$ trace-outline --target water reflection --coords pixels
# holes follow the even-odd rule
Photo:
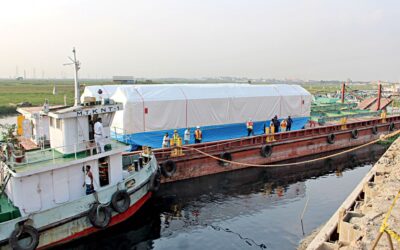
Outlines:
[[[321,162],[291,167],[263,169],[259,168],[247,169],[185,181],[163,185],[158,195],[132,218],[120,225],[63,247],[71,249],[232,249],[293,249],[303,236],[300,221],[300,216],[307,198],[311,200],[304,220],[306,233],[308,233],[325,221],[357,184],[369,169],[367,163],[375,161],[384,151],[383,146],[374,146]]]

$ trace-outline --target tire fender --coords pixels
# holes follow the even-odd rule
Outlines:
[[[231,153],[227,152],[224,152],[220,154],[220,158],[224,160],[231,161],[232,161],[232,157]],[[231,164],[230,163],[220,160],[219,161],[219,165],[223,166],[227,166]]]
[[[352,129],[351,136],[353,139],[357,139],[359,135],[359,133],[357,129],[354,129],[353,131]]]
[[[164,177],[172,177],[176,171],[176,163],[172,160],[166,160],[161,166],[161,171]]]
[[[106,228],[109,224],[111,220],[111,211],[110,207],[101,205],[102,204],[94,203],[90,209],[88,215],[88,217],[92,225],[97,228],[102,228],[100,229]]]
[[[114,210],[115,211],[119,213],[122,213],[128,210],[130,206],[131,200],[129,195],[126,190],[121,190],[117,191],[112,195],[111,202],[112,207]]]
[[[272,146],[270,145],[263,145],[260,150],[260,152],[261,156],[266,157],[264,158],[271,156],[272,152]]]
[[[11,234],[9,238],[9,243],[12,249],[21,250],[32,250],[36,249],[39,243],[39,231],[32,226],[28,225],[20,225],[19,228],[15,229]],[[23,245],[18,241],[23,238],[26,238],[21,236],[26,236],[30,238],[32,238],[31,239],[28,245]]]
[[[334,144],[335,142],[335,134],[332,133],[328,135],[327,138],[327,142],[330,144]]]
[[[376,125],[372,127],[372,132],[374,135],[378,134],[378,128]]]
[[[395,125],[392,121],[389,126],[389,131],[394,131],[395,129]]]
[[[153,192],[157,192],[159,190],[161,183],[161,174],[159,170],[157,170],[152,176],[150,180],[150,187],[149,191]]]

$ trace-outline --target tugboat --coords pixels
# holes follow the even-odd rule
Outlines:
[[[109,127],[116,112],[123,109],[123,105],[109,99],[81,104],[79,97],[78,71],[79,67],[74,48],[72,63],[75,69],[75,106],[50,108],[46,104],[39,113],[49,123],[49,147],[26,152],[10,139],[4,145],[0,164],[1,186],[0,207],[0,243],[2,249],[16,249],[27,250],[55,246],[88,235],[117,224],[132,216],[151,196],[159,187],[160,175],[157,161],[150,148],[144,148],[142,153],[137,157],[123,156],[123,152],[130,148],[127,144],[111,140]],[[99,118],[103,120],[101,141],[97,139],[97,144],[93,139],[93,120]]]

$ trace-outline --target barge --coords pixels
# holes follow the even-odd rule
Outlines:
[[[294,159],[305,156],[311,156],[316,154],[359,146],[373,141],[379,139],[381,135],[400,129],[400,116],[391,116],[386,118],[374,118],[343,124],[339,124],[305,129],[287,132],[276,133],[272,135],[261,135],[229,140],[188,145],[182,147],[181,154],[176,154],[176,148],[155,149],[154,153],[157,159],[160,164],[163,175],[162,182],[171,182],[224,172],[249,167],[252,165],[271,165],[287,160]],[[124,155],[136,155],[135,151]],[[235,163],[228,163],[215,158],[217,158]]]

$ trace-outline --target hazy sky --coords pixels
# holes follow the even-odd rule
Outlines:
[[[81,76],[86,77],[110,77],[114,75],[132,75],[138,77],[182,77],[235,76],[277,78],[324,79],[387,80],[400,81],[400,0],[369,1],[329,0],[186,0],[172,1],[166,0],[120,1],[83,0],[13,1],[2,0],[0,7],[0,77],[15,76],[17,64],[21,76],[25,68],[29,78],[36,70],[36,77],[41,77],[43,69],[46,77],[72,76],[72,69],[62,65],[71,54],[71,48],[76,45],[79,59],[82,63]]]

